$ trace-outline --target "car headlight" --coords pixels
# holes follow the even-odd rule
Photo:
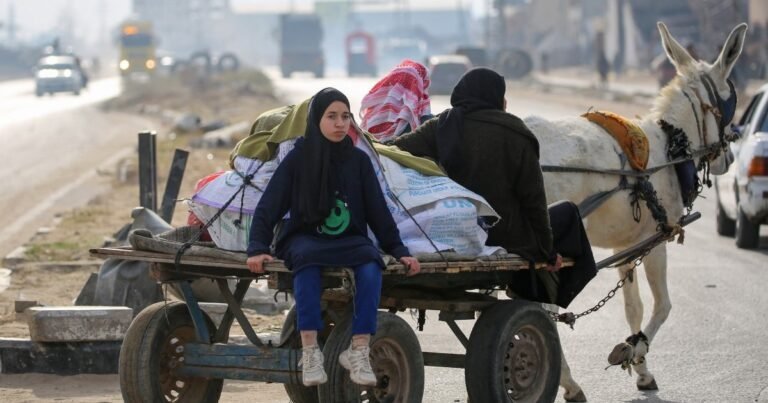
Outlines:
[[[145,63],[146,68],[152,70],[150,69],[154,69],[156,65],[155,61],[151,59],[147,59]]]
[[[62,72],[62,76],[65,77],[71,77],[72,75],[72,70],[67,69]]]
[[[120,70],[127,70],[129,67],[130,69],[130,63],[129,61],[124,59],[119,62],[119,66]]]

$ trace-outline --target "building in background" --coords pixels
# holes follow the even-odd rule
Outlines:
[[[362,30],[373,36],[378,48],[376,52],[380,59],[378,64],[381,71],[385,71],[405,57],[424,60],[430,54],[453,52],[457,47],[477,40],[470,36],[471,14],[467,1],[411,1],[403,0],[381,1],[318,0],[313,3],[276,1],[269,4],[249,5],[236,4],[232,6],[231,25],[234,34],[228,40],[231,47],[245,63],[260,66],[277,65],[279,60],[279,15],[286,13],[316,13],[321,19],[323,27],[323,48],[327,69],[341,70],[346,68],[345,41],[350,33]]]
[[[209,51],[215,53],[220,53],[228,50],[221,47],[226,47],[227,41],[233,34],[230,23],[231,13],[230,0],[133,0],[133,12],[137,19],[151,21],[154,27],[159,49],[178,57],[187,57],[193,53],[201,51]]]

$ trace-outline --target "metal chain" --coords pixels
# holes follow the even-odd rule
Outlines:
[[[599,310],[611,299],[616,295],[616,292],[624,286],[627,280],[633,281],[633,274],[636,268],[641,264],[643,260],[651,251],[654,247],[650,247],[645,249],[641,255],[634,260],[632,266],[624,277],[618,281],[615,287],[607,293],[608,294],[594,306],[580,313],[576,314],[569,312],[561,314],[554,312],[548,312],[554,322],[562,322],[573,328],[576,320]]]

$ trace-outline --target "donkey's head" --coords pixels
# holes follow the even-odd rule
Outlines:
[[[678,77],[664,92],[668,100],[679,105],[668,105],[667,112],[674,112],[675,117],[660,116],[671,124],[684,131],[690,144],[690,150],[697,159],[702,158],[709,161],[711,173],[716,175],[725,173],[730,162],[726,151],[728,143],[736,138],[730,128],[730,124],[735,114],[737,95],[733,84],[728,78],[742,50],[747,27],[743,22],[732,30],[721,49],[719,56],[712,64],[694,59],[687,50],[674,39],[664,24],[659,22],[658,27],[666,55],[676,68]]]

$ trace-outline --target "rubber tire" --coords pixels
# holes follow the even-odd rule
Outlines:
[[[559,385],[561,362],[561,350],[558,333],[555,324],[538,304],[523,300],[512,300],[497,303],[483,312],[477,321],[471,333],[465,361],[465,379],[469,400],[473,402],[513,402],[512,398],[507,393],[508,387],[505,383],[505,358],[509,356],[507,348],[512,346],[517,335],[533,340],[536,349],[535,354],[541,356],[535,357],[540,365],[533,365],[536,372],[532,375],[533,381],[528,388],[530,394],[518,397],[514,401],[519,403],[528,402],[552,402],[556,399]]]
[[[174,300],[174,302],[158,302],[144,309],[134,320],[128,330],[121,347],[119,362],[119,376],[122,395],[125,402],[147,402],[166,401],[159,384],[160,345],[177,329],[194,326],[186,304]],[[178,396],[176,401],[193,402],[218,402],[223,386],[223,379],[213,379],[193,378],[186,383],[192,387],[183,395]],[[215,326],[209,317],[203,312],[210,333],[215,332]]]
[[[759,243],[759,224],[753,223],[749,220],[740,207],[739,207],[735,238],[736,244],[737,247],[743,249],[756,249]]]
[[[377,387],[373,388],[364,388],[351,382],[347,370],[339,364],[338,359],[340,353],[349,347],[352,335],[351,322],[348,318],[336,326],[329,336],[323,349],[326,371],[328,375],[328,382],[319,386],[319,394],[320,402],[329,403],[368,401],[385,402],[421,402],[423,398],[424,386],[424,365],[422,351],[417,337],[409,324],[396,315],[386,312],[378,312],[376,334],[371,337],[371,354],[374,358],[371,363],[375,373],[379,376],[383,370],[391,375],[399,376],[401,381],[407,381],[408,389],[404,395],[390,395],[380,396],[383,391]],[[399,361],[407,363],[407,367],[390,368],[389,371],[377,365],[376,356],[377,347],[384,346],[399,349],[395,352]]]
[[[717,201],[716,226],[717,233],[722,236],[733,237],[736,233],[736,221],[729,218],[724,211],[718,199]]]
[[[222,54],[218,59],[216,67],[219,72],[234,72],[239,70],[240,66],[240,61],[234,53],[228,52]]]

